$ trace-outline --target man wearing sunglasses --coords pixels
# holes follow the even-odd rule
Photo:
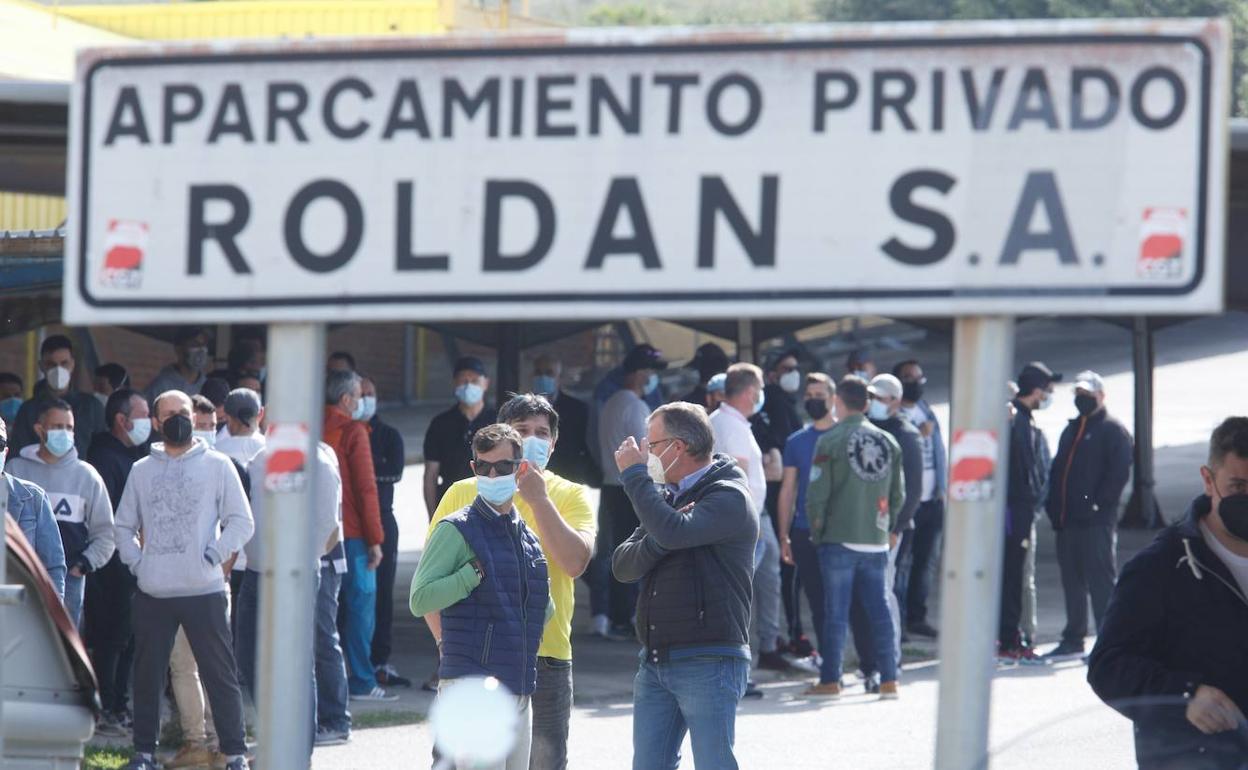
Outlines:
[[[439,647],[439,689],[462,677],[496,677],[517,699],[518,718],[515,744],[501,769],[522,770],[529,766],[533,713],[529,703],[536,687],[538,653],[546,621],[554,614],[546,559],[536,535],[521,518],[514,503],[518,485],[527,483],[529,474],[540,473],[523,459],[523,441],[514,428],[504,424],[491,424],[478,430],[472,440],[473,459],[471,465],[478,492],[472,503],[438,523],[433,529],[410,587],[409,605],[413,615],[424,616]]]
[[[574,580],[585,571],[592,554],[598,524],[585,487],[546,469],[560,437],[560,415],[545,397],[529,393],[515,396],[499,408],[499,420],[515,429],[522,439],[525,459],[536,473],[525,473],[518,482],[515,505],[523,521],[535,533],[547,558],[555,614],[546,626],[538,652],[536,689],[532,697],[533,727],[530,770],[565,770],[567,766],[567,743],[572,702],[572,669],[571,626],[574,608]],[[470,505],[478,494],[478,480],[476,476],[454,483],[442,499],[430,525],[430,535],[439,522]]]

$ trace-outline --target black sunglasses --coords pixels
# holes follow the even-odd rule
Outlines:
[[[506,459],[492,462],[481,460],[475,460],[473,465],[474,471],[477,476],[490,476],[493,469],[494,475],[501,476],[509,475],[515,472],[522,460],[510,459]]]

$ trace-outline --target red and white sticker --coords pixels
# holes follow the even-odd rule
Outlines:
[[[139,221],[113,219],[109,221],[104,241],[104,258],[100,274],[101,285],[111,288],[136,289],[141,288],[144,262],[147,249],[149,230],[148,223]]]
[[[1140,245],[1136,271],[1139,277],[1164,279],[1181,277],[1188,226],[1186,210],[1181,208],[1152,207],[1144,210],[1140,230]]]
[[[309,431],[307,425],[302,423],[270,424],[266,439],[266,455],[264,485],[265,489],[272,492],[300,492],[306,485],[306,455],[309,444]]]
[[[960,430],[955,432],[951,449],[949,494],[952,500],[973,502],[991,500],[994,494],[993,478],[996,468],[999,447],[997,433],[989,430]]]

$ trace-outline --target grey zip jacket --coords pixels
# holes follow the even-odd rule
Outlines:
[[[227,590],[220,563],[243,548],[254,532],[252,513],[238,475],[228,457],[210,449],[197,437],[189,450],[177,458],[166,455],[164,443],[153,443],[150,455],[134,464],[116,513],[116,542],[121,559],[136,577],[139,589],[151,597],[165,598],[205,595]]]
[[[12,475],[41,487],[46,493],[61,535],[67,567],[78,566],[84,574],[99,568],[108,562],[114,551],[114,527],[112,507],[103,480],[93,467],[78,459],[77,449],[73,448],[50,465],[38,455],[38,444],[24,447],[19,456],[10,460],[6,469]]]

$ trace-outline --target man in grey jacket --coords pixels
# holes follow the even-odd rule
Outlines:
[[[629,436],[614,454],[622,483],[641,525],[612,555],[612,569],[618,581],[641,584],[636,617],[637,636],[644,651],[634,686],[634,770],[674,767],[687,729],[698,770],[736,770],[733,754],[736,706],[745,692],[750,663],[749,633],[754,552],[759,530],[758,515],[744,474],[731,457],[712,454],[715,439],[706,413],[700,406],[677,401],[657,408],[649,418],[646,438],[639,443]]]
[[[113,511],[103,480],[94,468],[79,458],[74,439],[75,417],[68,402],[57,399],[41,402],[34,428],[40,443],[22,448],[19,456],[10,460],[6,469],[14,476],[38,485],[46,492],[59,530],[68,567],[64,603],[76,627],[81,625],[86,575],[106,565],[114,551]]]
[[[138,589],[133,602],[136,651],[134,670],[134,756],[126,770],[155,770],[154,760],[160,721],[160,701],[175,636],[180,626],[189,640],[211,706],[226,770],[247,770],[241,697],[228,620],[227,588],[222,563],[243,548],[254,531],[251,511],[237,473],[227,457],[210,449],[192,434],[191,399],[181,391],[168,391],[154,401],[153,427],[164,441],[152,444],[150,456],[134,464],[116,515],[116,539],[121,559],[137,577]]]

